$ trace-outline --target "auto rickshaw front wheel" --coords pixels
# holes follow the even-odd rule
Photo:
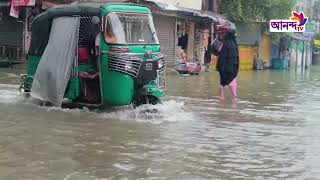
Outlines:
[[[134,98],[133,103],[132,103],[134,107],[134,108],[145,104],[152,104],[150,105],[162,104],[162,100],[161,102],[160,98],[157,97],[152,95],[141,95],[141,96]]]

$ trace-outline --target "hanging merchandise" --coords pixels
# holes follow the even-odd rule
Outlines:
[[[20,9],[18,0],[13,0],[11,1],[10,16],[17,18],[19,17],[19,15]]]
[[[24,2],[24,6],[35,6],[35,0],[23,0]]]
[[[17,18],[19,18],[20,8],[20,6],[35,6],[35,0],[11,0],[10,16]]]
[[[201,29],[196,29],[195,42],[195,59],[200,59],[201,55],[202,47],[201,39],[202,41],[202,34]]]
[[[203,24],[199,24],[196,26],[195,41],[195,59],[199,60],[202,63],[204,63],[205,54],[208,43],[209,35],[209,31]]]

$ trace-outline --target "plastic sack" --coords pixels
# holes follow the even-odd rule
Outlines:
[[[188,62],[187,64],[186,62],[187,71],[191,73],[194,73],[202,71],[201,70],[201,66],[200,65],[196,63]]]
[[[84,47],[80,47],[82,48],[78,48],[78,57],[79,63],[88,63],[89,56],[89,52],[88,48]]]
[[[212,43],[211,45],[212,51],[215,56],[219,56],[221,51],[223,47],[223,43],[219,38],[215,38]]]

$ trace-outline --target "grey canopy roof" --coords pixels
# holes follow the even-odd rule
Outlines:
[[[31,55],[38,56],[42,56],[43,53],[47,45],[49,38],[52,22],[54,18],[65,16],[69,16],[69,17],[73,16],[92,15],[92,16],[99,15],[100,11],[100,5],[95,3],[78,3],[80,4],[70,5],[65,5],[50,9],[46,12],[42,13],[35,18],[32,25],[32,36],[30,48],[28,54]]]

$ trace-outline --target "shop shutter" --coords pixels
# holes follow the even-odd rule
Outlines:
[[[162,48],[162,54],[163,52],[166,56],[167,65],[169,66],[173,66],[174,65],[175,57],[175,30],[176,22],[174,17],[162,16],[157,16],[159,15],[152,17],[154,18],[154,22],[158,37],[159,40]]]
[[[13,18],[9,18],[11,17],[7,18],[3,21],[0,21],[0,46],[8,46],[22,48],[23,44],[23,24],[22,22],[18,22]]]

